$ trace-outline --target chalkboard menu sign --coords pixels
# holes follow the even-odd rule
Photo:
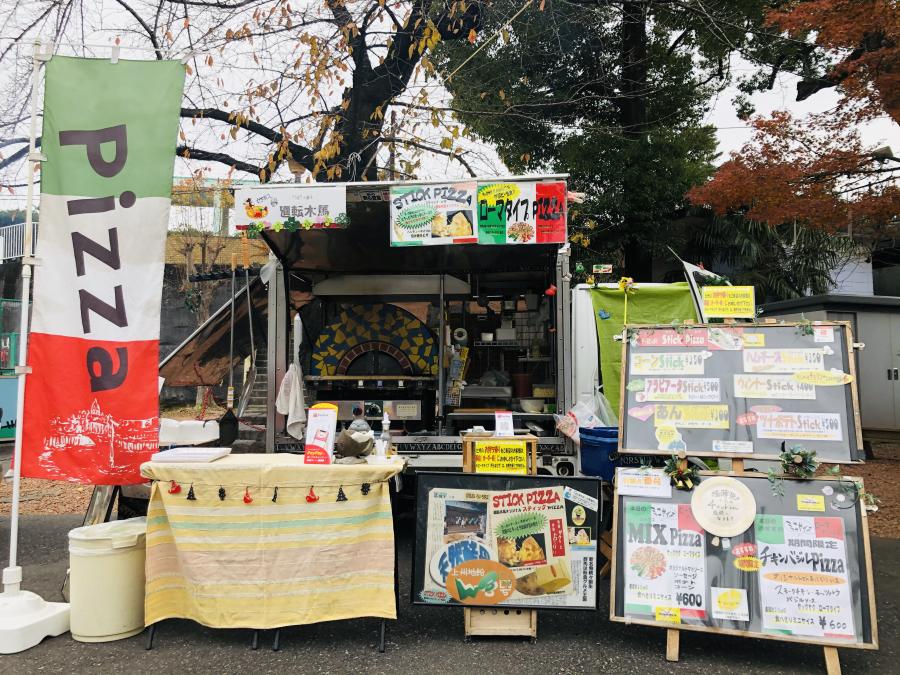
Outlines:
[[[669,629],[688,629],[845,647],[877,648],[877,628],[866,515],[854,480],[830,478],[806,480],[784,479],[777,494],[764,475],[706,475],[694,491],[674,490],[669,498],[615,493],[613,534],[615,550],[612,578],[611,618],[615,621],[653,625]]]
[[[628,326],[623,351],[619,447],[620,453],[671,454],[683,451],[690,455],[777,459],[783,446],[801,445],[827,462],[848,463],[862,460],[862,442],[859,422],[852,340],[848,323],[808,323],[794,324],[765,324],[665,326]]]
[[[598,533],[602,506],[598,479],[435,472],[417,472],[416,536],[413,569],[413,604],[540,609],[570,609],[597,610]]]

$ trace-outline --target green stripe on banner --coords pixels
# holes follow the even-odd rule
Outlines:
[[[626,510],[625,527],[631,526],[650,525],[651,521],[652,508],[649,502],[628,502],[626,505]]]
[[[133,61],[121,60],[114,64],[108,59],[89,59],[55,56],[47,63],[42,148],[48,159],[42,167],[41,193],[65,196],[92,197],[120,196],[125,190],[134,193],[136,197],[170,197],[178,123],[185,72],[180,61]],[[108,178],[99,174],[89,162],[86,145],[61,145],[60,132],[93,131],[118,127],[126,124],[127,159],[119,171]],[[100,145],[100,157],[107,163],[115,162],[116,144],[111,141]]]
[[[784,544],[783,516],[777,515],[758,514],[755,519],[755,534],[758,542],[773,544]]]
[[[653,616],[655,614],[651,605],[628,604],[626,603],[624,608],[625,614],[632,614],[649,615]]]

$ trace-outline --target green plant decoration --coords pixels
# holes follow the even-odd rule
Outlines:
[[[794,445],[780,454],[781,474],[776,473],[775,469],[769,469],[767,476],[772,488],[773,494],[780,497],[784,496],[783,478],[787,476],[800,479],[811,479],[821,465],[815,451],[808,450],[800,445]]]
[[[692,490],[700,481],[699,470],[696,466],[689,464],[686,457],[680,457],[674,454],[666,461],[664,468],[665,474],[670,477],[672,485],[677,489],[688,491]]]
[[[871,512],[877,512],[881,500],[871,493],[866,491],[861,481],[852,480],[843,476],[841,465],[833,465],[835,466],[826,467],[825,472],[829,477],[837,478],[839,482],[839,488],[840,492],[849,498],[846,500],[847,508],[855,504],[857,500],[861,500],[866,509]]]
[[[801,314],[801,319],[798,324],[796,330],[797,334],[801,336],[812,336],[814,333],[813,325],[811,321],[805,317],[805,315]]]

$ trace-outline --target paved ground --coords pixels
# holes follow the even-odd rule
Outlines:
[[[664,660],[665,635],[662,630],[611,623],[608,619],[608,592],[601,589],[600,612],[545,612],[540,615],[537,644],[518,639],[480,639],[465,645],[461,609],[411,607],[408,598],[411,545],[409,521],[401,524],[401,609],[398,623],[389,623],[387,653],[379,654],[375,649],[377,620],[362,620],[289,629],[283,633],[281,652],[270,651],[271,633],[264,634],[262,650],[250,651],[250,630],[211,631],[190,622],[168,621],[158,631],[156,648],[147,653],[143,636],[111,643],[89,644],[75,642],[67,635],[47,639],[39,646],[18,655],[0,656],[0,674],[60,673],[128,674],[195,673],[231,674],[310,672],[321,673],[512,673],[516,675],[595,672],[622,673],[825,673],[821,648],[770,641],[683,632],[680,663],[670,664]],[[900,673],[897,639],[900,631],[900,540],[873,539],[881,651],[841,650],[844,673]],[[26,587],[50,599],[59,599],[59,590],[67,564],[66,532],[80,523],[80,516],[24,516],[22,522],[20,549]],[[0,542],[5,549],[8,534],[8,519],[0,523]]]

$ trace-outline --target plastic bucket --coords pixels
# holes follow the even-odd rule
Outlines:
[[[144,627],[145,553],[146,518],[141,517],[76,528],[69,532],[71,630],[73,639],[85,642],[104,642],[130,637],[142,631]]]
[[[598,476],[608,482],[612,482],[618,460],[617,456],[618,438],[618,427],[579,428],[580,442],[580,459],[581,473],[585,475]]]

